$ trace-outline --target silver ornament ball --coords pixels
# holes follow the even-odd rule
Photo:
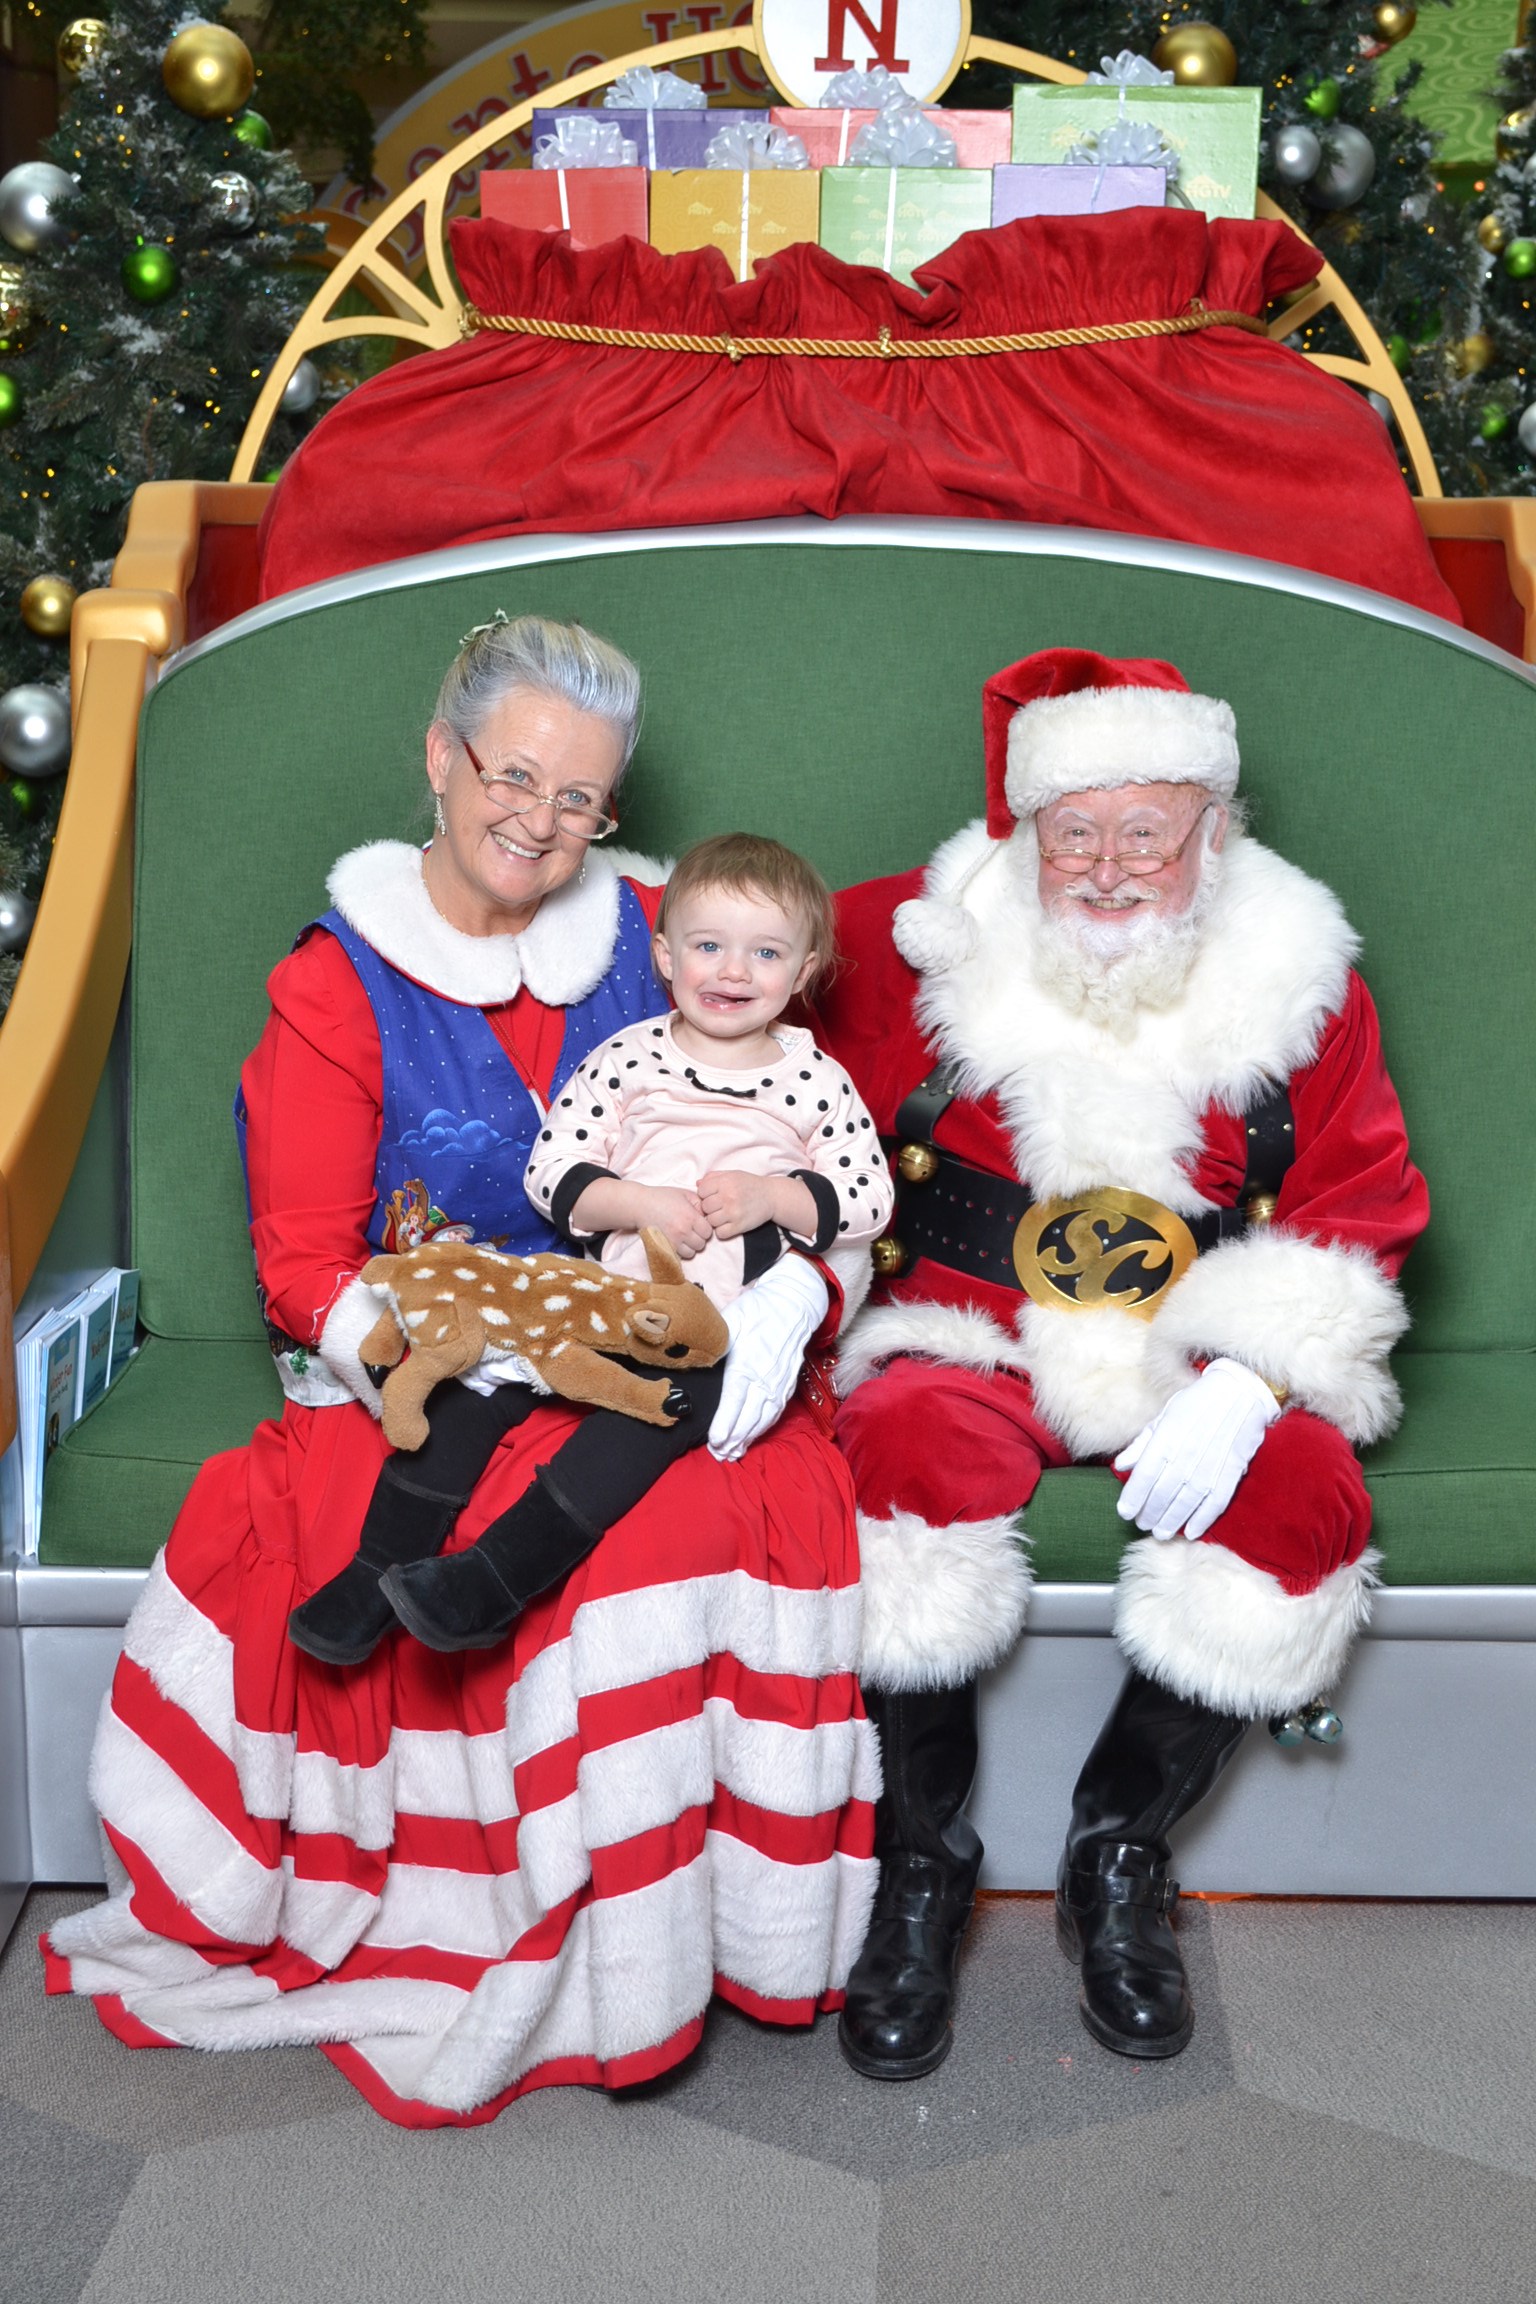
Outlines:
[[[1283,182],[1298,187],[1307,183],[1316,175],[1322,160],[1322,143],[1316,132],[1306,125],[1298,124],[1284,127],[1275,134],[1273,150],[1275,172]]]
[[[298,415],[308,412],[315,404],[320,394],[320,376],[313,363],[307,357],[300,360],[281,395],[280,406],[283,414]]]
[[[255,213],[256,199],[255,188],[245,176],[234,170],[214,175],[210,180],[207,205],[217,222],[239,232],[249,226]]]
[[[19,253],[32,255],[67,236],[66,228],[53,214],[57,203],[75,189],[73,178],[64,170],[41,159],[13,167],[0,180],[0,235]]]
[[[36,904],[19,890],[0,889],[0,953],[15,954],[24,949],[35,919]]]
[[[1374,176],[1376,165],[1375,149],[1364,132],[1346,123],[1332,128],[1330,147],[1317,173],[1308,186],[1308,197],[1317,206],[1336,210],[1353,206],[1364,196]]]
[[[61,773],[68,764],[71,745],[70,715],[67,701],[58,690],[41,684],[21,684],[0,695],[0,764],[11,774],[29,780],[43,780]]]
[[[1536,402],[1532,402],[1520,416],[1517,427],[1517,437],[1521,448],[1527,456],[1536,459]]]

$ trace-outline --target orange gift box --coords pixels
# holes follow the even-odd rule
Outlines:
[[[520,169],[483,172],[480,178],[481,217],[543,231],[568,230],[575,248],[591,248],[627,235],[645,241],[648,227],[647,172],[642,168],[592,168],[584,169]]]
[[[754,262],[796,243],[817,241],[820,221],[820,176],[815,170],[759,169],[745,171],[709,169],[657,172],[651,177],[650,243],[661,252],[677,253],[705,246],[720,247],[738,280],[751,277]]]
[[[771,107],[769,119],[804,141],[812,168],[848,165],[852,145],[861,128],[879,117],[873,109],[802,108]],[[959,168],[980,169],[1008,162],[1012,156],[1012,119],[1007,112],[925,108],[925,118],[948,132],[955,140]]]

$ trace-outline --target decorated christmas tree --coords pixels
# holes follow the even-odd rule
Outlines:
[[[1480,427],[1490,388],[1474,311],[1476,284],[1465,260],[1465,218],[1436,190],[1433,139],[1412,109],[1419,68],[1410,65],[1390,90],[1379,81],[1374,62],[1413,27],[1416,12],[1402,0],[1225,0],[1213,13],[1157,0],[976,0],[977,30],[1090,69],[1125,49],[1153,58],[1185,85],[1257,84],[1264,92],[1260,185],[1305,231],[1358,298],[1406,378],[1448,494],[1483,492],[1486,461]],[[1302,350],[1350,354],[1355,347],[1332,317],[1290,339]],[[1511,457],[1505,486],[1530,486]]]
[[[147,478],[226,477],[262,378],[311,294],[315,276],[296,261],[317,235],[299,220],[310,201],[309,187],[289,158],[271,150],[268,124],[248,106],[254,67],[244,44],[223,26],[189,22],[180,0],[120,0],[110,22],[82,18],[65,29],[60,56],[73,77],[61,124],[40,159],[0,178],[0,771],[0,951],[17,951],[44,877],[68,754],[68,628],[75,594],[108,581],[134,488]],[[322,377],[302,367],[268,448],[279,463],[325,397]]]
[[[1475,440],[1466,453],[1475,488],[1489,494],[1536,493],[1536,242],[1536,43],[1529,37],[1530,13],[1526,13],[1527,42],[1507,53],[1498,88],[1502,113],[1498,164],[1471,213],[1468,261],[1475,281],[1472,320],[1481,385]]]

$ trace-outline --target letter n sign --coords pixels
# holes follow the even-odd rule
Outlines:
[[[931,104],[944,92],[963,63],[970,36],[971,0],[754,0],[753,19],[761,62],[770,79],[790,104],[807,107],[820,104],[833,77],[850,70],[866,70],[877,64],[903,80],[916,103]]]

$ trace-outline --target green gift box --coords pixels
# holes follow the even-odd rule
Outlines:
[[[1112,85],[1047,86],[1027,83],[1015,88],[1013,103],[1013,162],[1062,162],[1073,145],[1087,144],[1119,119],[1156,129],[1178,157],[1178,174],[1170,182],[1170,205],[1189,205],[1210,217],[1252,217],[1255,209],[1262,91],[1256,87],[1202,89],[1168,86],[1120,88]]]
[[[915,271],[966,232],[991,226],[992,174],[990,169],[846,167],[822,170],[820,245],[848,262],[881,267],[911,286]]]

